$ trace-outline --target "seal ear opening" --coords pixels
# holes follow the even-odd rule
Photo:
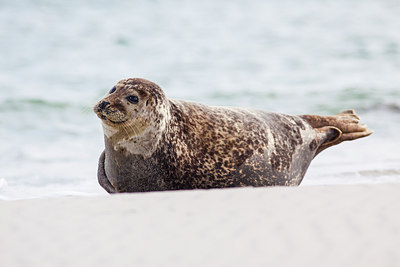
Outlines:
[[[149,100],[146,100],[146,106],[148,106],[149,102]]]

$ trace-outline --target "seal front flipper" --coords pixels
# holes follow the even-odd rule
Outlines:
[[[109,193],[116,193],[116,191],[114,187],[111,184],[106,175],[105,170],[105,151],[103,151],[99,159],[97,177],[98,175],[98,181],[101,186]]]
[[[315,155],[316,155],[327,148],[331,146],[339,144],[344,141],[349,141],[364,137],[371,135],[374,131],[369,130],[365,124],[359,124],[360,118],[353,110],[347,110],[332,116],[328,116],[306,115],[300,116],[304,119],[314,128],[320,133],[320,145],[317,150]]]

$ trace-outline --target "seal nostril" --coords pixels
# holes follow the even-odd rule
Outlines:
[[[101,109],[103,109],[109,105],[110,105],[110,103],[105,101],[102,102],[97,106]]]

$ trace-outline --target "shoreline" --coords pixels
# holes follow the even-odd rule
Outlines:
[[[282,187],[243,188],[156,192],[133,194],[64,197],[8,201],[0,199],[0,226],[1,241],[0,248],[3,266],[223,266],[257,266],[270,264],[276,266],[394,266],[400,264],[400,255],[397,250],[400,245],[400,183],[387,184],[372,184]]]

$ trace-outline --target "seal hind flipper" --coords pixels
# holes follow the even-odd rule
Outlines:
[[[360,118],[353,110],[346,110],[335,115],[333,116],[304,115],[300,117],[304,119],[314,128],[323,134],[321,137],[322,139],[320,143],[321,144],[317,150],[316,155],[327,148],[331,146],[336,145],[344,141],[349,141],[364,137],[371,135],[374,131],[369,130],[365,124],[359,124]]]
[[[116,193],[116,191],[114,187],[111,184],[106,175],[105,170],[105,151],[103,151],[99,159],[98,170],[97,175],[99,184],[109,193]]]

